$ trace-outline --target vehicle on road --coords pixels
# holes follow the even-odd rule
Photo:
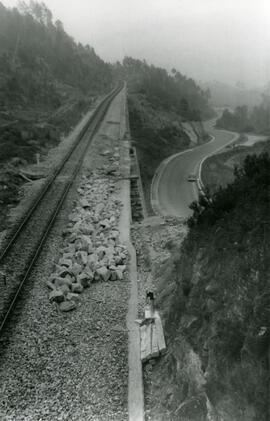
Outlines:
[[[187,179],[187,181],[192,182],[196,182],[197,180],[197,176],[194,174],[190,174]]]

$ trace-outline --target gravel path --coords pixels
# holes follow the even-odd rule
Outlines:
[[[127,419],[127,384],[128,380],[126,315],[129,291],[129,284],[126,273],[123,280],[93,283],[82,292],[76,310],[63,314],[56,303],[49,304],[46,282],[53,269],[53,263],[58,260],[63,242],[61,235],[68,223],[68,217],[78,199],[77,190],[80,182],[79,178],[72,189],[41,254],[36,268],[33,272],[28,286],[23,293],[16,310],[0,340],[1,351],[0,356],[0,419],[4,421],[73,420],[121,421]],[[101,168],[110,183],[114,180],[116,193],[121,183],[117,174],[107,174],[113,163],[117,165],[117,147],[119,147],[119,123],[123,101],[120,93],[108,111],[107,119],[95,139],[85,160],[81,175],[88,175],[90,170]]]

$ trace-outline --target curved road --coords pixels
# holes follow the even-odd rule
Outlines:
[[[189,174],[199,174],[200,163],[202,159],[224,147],[236,139],[238,135],[235,133],[222,130],[216,130],[213,126],[216,120],[212,120],[204,124],[207,132],[212,135],[212,140],[207,143],[186,151],[176,154],[162,162],[155,175],[152,186],[152,205],[155,211],[162,215],[168,215],[186,217],[190,216],[193,212],[189,208],[190,203],[198,198],[198,191],[195,183],[186,181]]]

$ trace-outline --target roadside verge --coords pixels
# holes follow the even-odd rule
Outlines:
[[[202,168],[203,164],[206,160],[208,158],[213,155],[218,153],[222,150],[227,146],[234,142],[237,139],[238,135],[239,134],[235,134],[233,138],[227,143],[221,147],[219,148],[214,152],[205,156],[200,162],[199,166],[197,182],[196,185],[197,183],[198,192],[204,196],[205,196],[205,187],[202,181],[201,174],[202,176]],[[233,132],[229,132],[232,133],[233,135]]]

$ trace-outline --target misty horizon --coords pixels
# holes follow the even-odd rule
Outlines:
[[[248,88],[266,86],[270,80],[270,58],[268,52],[268,43],[270,36],[268,21],[270,14],[270,6],[267,1],[239,0],[235,2],[230,0],[225,3],[211,0],[167,0],[150,0],[146,3],[141,0],[136,2],[117,0],[110,1],[100,0],[69,2],[68,7],[63,0],[46,0],[45,3],[53,13],[54,20],[61,20],[66,31],[78,42],[89,44],[104,61],[109,62],[121,61],[126,55],[139,59],[144,59],[150,64],[170,70],[174,67],[183,74],[203,83],[217,81],[235,86],[239,82]],[[6,7],[14,7],[19,3],[15,0],[1,0]]]

